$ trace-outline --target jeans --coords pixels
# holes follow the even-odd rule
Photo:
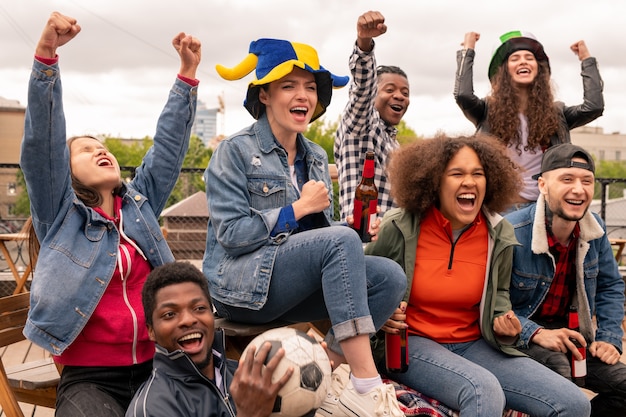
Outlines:
[[[358,335],[375,333],[395,311],[405,293],[407,282],[403,269],[395,262],[387,258],[364,255],[362,244],[356,232],[349,227],[338,226],[315,229],[291,235],[279,248],[275,261],[266,304],[258,311],[229,306],[216,301],[214,305],[219,315],[234,321],[252,323],[266,323],[277,319],[294,322],[330,319],[332,328],[326,340],[330,349],[341,353],[338,342]]]
[[[491,346],[483,338],[472,342],[452,344],[440,344],[430,339],[418,336],[409,336],[409,367],[407,372],[392,375],[394,379],[459,411],[461,416],[501,417],[505,407],[524,412],[534,417],[553,416],[563,417],[567,416],[588,417],[590,413],[590,403],[584,393],[574,384],[565,380],[544,366],[530,358],[509,356]]]
[[[65,366],[61,374],[57,395],[55,415],[65,417],[124,417],[131,400],[141,385],[150,375],[152,371],[152,360],[138,365],[119,367],[89,367]]]
[[[587,351],[587,374],[584,387],[599,394],[591,400],[592,410],[592,416],[626,417],[626,364],[619,362],[613,365],[609,365],[594,357]],[[529,348],[521,350],[539,362],[566,378],[571,380],[571,370],[568,358],[564,353],[552,351],[532,343]]]

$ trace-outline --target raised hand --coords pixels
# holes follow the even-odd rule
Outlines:
[[[475,49],[476,42],[480,39],[480,34],[476,32],[467,32],[464,37],[464,42],[460,45],[465,49]]]
[[[364,51],[370,51],[372,48],[372,38],[379,36],[387,31],[387,27],[385,24],[385,18],[379,11],[368,11],[359,17],[357,23],[357,43],[360,49]]]
[[[178,53],[181,59],[181,64],[179,74],[187,78],[196,79],[196,72],[201,60],[201,42],[196,38],[181,31],[172,41],[172,44]]]
[[[58,12],[53,12],[50,16],[43,30],[39,41],[36,48],[35,55],[44,58],[56,58],[56,48],[64,45],[72,39],[81,31],[81,27],[77,24],[77,20],[71,17],[63,15]]]
[[[591,56],[589,51],[584,41],[583,40],[579,40],[570,46],[570,48],[578,57],[580,61],[582,61],[587,58]]]

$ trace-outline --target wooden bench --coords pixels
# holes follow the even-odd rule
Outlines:
[[[3,361],[0,361],[0,401],[4,414],[8,417],[24,417],[18,402],[22,402],[51,408],[55,408],[57,386],[59,381],[59,373],[56,366],[50,357],[5,368]],[[26,339],[22,332],[26,321],[30,299],[30,292],[0,298],[0,347],[5,347]]]

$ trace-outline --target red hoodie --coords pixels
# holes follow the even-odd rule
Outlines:
[[[88,322],[72,344],[59,356],[54,357],[55,362],[65,365],[78,366],[127,366],[144,362],[154,358],[154,343],[149,340],[141,299],[142,287],[151,268],[140,249],[123,233],[123,220],[121,216],[122,197],[116,197],[114,206],[115,218],[111,218],[99,208],[94,209],[106,218],[115,222],[120,234],[120,243],[116,254],[101,254],[101,256],[117,256],[117,265],[109,284]]]

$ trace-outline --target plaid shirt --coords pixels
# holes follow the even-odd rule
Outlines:
[[[577,222],[567,247],[560,244],[548,225],[546,225],[548,239],[549,249],[555,260],[555,270],[553,279],[548,292],[539,310],[539,318],[545,320],[557,319],[561,320],[566,317],[571,300],[571,295],[575,286],[576,266],[576,248],[580,231],[578,223]]]
[[[337,167],[340,194],[339,199],[342,220],[352,214],[354,193],[361,179],[365,153],[370,150],[374,151],[376,159],[374,182],[378,185],[379,199],[378,203],[381,208],[381,214],[394,206],[390,194],[390,186],[384,171],[387,158],[390,152],[399,147],[396,137],[397,129],[383,121],[374,106],[377,93],[377,85],[376,62],[373,50],[369,53],[361,51],[355,43],[354,49],[350,58],[349,65],[352,76],[352,82],[349,89],[349,101],[343,113],[336,135],[334,147],[335,162]]]

